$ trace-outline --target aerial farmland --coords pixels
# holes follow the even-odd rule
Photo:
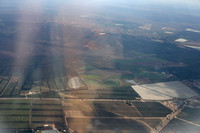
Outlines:
[[[63,133],[131,133],[138,132],[142,133],[179,132],[199,132],[200,128],[199,116],[200,106],[200,53],[199,49],[200,45],[200,29],[199,2],[194,0],[196,4],[185,1],[179,1],[175,2],[171,1],[161,2],[161,0],[146,0],[136,1],[108,0],[110,1],[98,0],[83,1],[81,0],[36,0],[32,1],[28,0],[0,0],[0,133],[44,133],[48,132]]]

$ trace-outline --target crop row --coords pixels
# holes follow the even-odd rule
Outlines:
[[[17,82],[13,82],[11,83],[10,83],[4,92],[2,96],[10,96],[12,92],[15,88],[17,84]]]

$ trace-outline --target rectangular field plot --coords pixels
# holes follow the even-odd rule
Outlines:
[[[0,104],[16,104],[14,103],[19,104],[28,104],[32,101],[29,99],[0,99]]]
[[[146,103],[140,102],[135,102],[133,103],[134,105],[139,111],[142,115],[144,117],[165,117],[172,112],[171,110],[161,104],[157,102],[144,102]]]
[[[44,92],[37,94],[28,95],[27,97],[34,98],[60,98],[60,97],[56,91],[51,91],[49,92]]]
[[[19,83],[17,78],[13,75],[9,75],[11,76],[6,76],[1,79],[0,84],[0,97],[7,97],[19,95],[19,92],[21,88],[20,83]]]
[[[93,104],[95,111],[96,112],[98,116],[107,117],[111,117],[112,115],[117,117],[121,117],[125,116],[130,117],[140,117],[140,115],[136,108],[134,106],[130,106],[126,104],[125,103],[120,101],[106,102],[95,102],[97,101],[93,102]]]
[[[50,89],[53,90],[57,90],[58,89],[54,79],[49,79],[47,83]]]
[[[12,115],[17,116],[28,116],[30,114],[30,110],[26,109],[28,110],[0,110],[0,116],[14,116]]]
[[[32,111],[32,116],[62,116],[63,115],[62,111]]]
[[[39,116],[35,116],[33,117],[32,118],[32,122],[47,122],[45,123],[51,122],[49,123],[58,122],[63,122],[63,118],[61,117],[54,117],[50,116],[46,117],[45,116],[43,117],[41,116],[37,117]]]
[[[0,122],[0,133],[3,128],[4,130],[5,128],[6,132],[2,132],[2,133],[6,133],[8,130],[9,129],[20,129],[29,128],[30,127],[28,122],[19,121],[21,122],[17,121],[12,121],[14,122]]]
[[[67,121],[69,128],[77,132],[78,133],[85,133],[89,132],[96,133],[108,133],[121,132],[125,133],[132,132],[142,132],[140,133],[150,132],[149,128],[145,126],[145,125],[140,122],[136,121],[138,120],[129,119],[125,119],[107,118],[90,118],[92,119],[86,118],[67,118]]]
[[[45,114],[48,112],[43,112],[39,115],[32,115],[31,122],[31,127],[35,128],[40,127],[46,124],[55,124],[56,128],[61,129],[65,128],[65,124],[64,117],[63,115],[59,115],[58,117],[58,115],[54,115],[54,114],[49,115]],[[35,114],[34,112],[33,114]]]
[[[61,103],[62,102],[58,99],[50,100],[43,100],[39,99],[39,100],[34,99],[30,100],[32,101],[32,104],[45,105],[60,105]]]
[[[19,116],[0,116],[0,120],[1,122],[5,121],[9,122],[8,121],[12,122],[15,121],[19,121],[17,122],[23,121],[28,122],[29,120],[29,116],[23,116],[17,115]]]
[[[123,99],[132,100],[140,96],[130,87],[119,87],[117,88],[104,89],[90,90],[84,90],[76,91],[72,91],[68,92],[74,97],[81,98],[89,98],[106,99]]]
[[[2,93],[8,82],[8,80],[2,80],[0,83],[0,93]]]
[[[2,96],[11,96],[12,93],[17,85],[17,82],[14,82],[10,83],[4,92]]]
[[[29,100],[15,99],[11,99],[5,100],[7,99],[3,99],[1,100],[0,101],[0,130],[3,129],[16,129],[25,128],[29,128],[29,122],[30,116],[29,118],[30,110],[30,102]]]
[[[53,122],[58,129],[63,129],[65,126],[64,116],[62,110],[61,102],[62,101],[54,99],[56,100],[32,100],[32,108],[31,127],[35,128],[38,127],[43,126],[45,124],[53,124]]]
[[[101,117],[99,118],[108,117],[141,117],[140,113],[138,111],[134,106],[130,106],[125,103],[121,101],[96,101],[92,102],[86,101],[80,101],[74,102],[74,100],[70,100],[65,106],[65,114],[69,117]],[[73,101],[74,103],[70,102]]]
[[[2,104],[1,103],[0,110],[5,109],[3,110],[8,109],[6,110],[12,109],[10,110],[14,109],[21,110],[26,110],[30,109],[30,105],[28,104]]]
[[[61,110],[62,109],[61,106],[55,105],[37,105],[33,104],[32,107],[33,111],[34,109],[47,110],[55,110],[53,109],[57,110]]]

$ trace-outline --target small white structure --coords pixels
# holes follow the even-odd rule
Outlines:
[[[171,82],[166,82],[150,84],[138,85],[133,85],[132,88],[140,95],[142,99],[149,100],[167,100],[175,98],[188,98],[193,97],[198,95],[198,94],[185,85],[178,81],[173,81]]]
[[[177,42],[179,42],[183,43],[189,41],[183,38],[179,38],[179,39],[174,40]]]
[[[102,32],[98,34],[101,36],[103,36],[107,34],[103,32]]]

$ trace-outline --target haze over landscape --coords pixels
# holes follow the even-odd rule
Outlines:
[[[0,106],[0,133],[49,132],[90,133],[132,133],[136,132],[165,133],[169,132],[174,133],[178,132],[185,133],[191,132],[195,133],[200,131],[200,96],[200,0],[169,0],[165,1],[159,0],[89,0],[85,1],[81,0],[0,0]]]

